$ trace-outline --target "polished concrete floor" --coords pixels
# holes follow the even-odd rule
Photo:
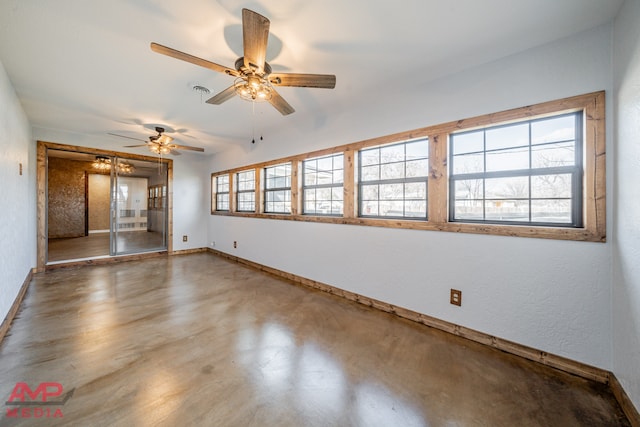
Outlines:
[[[65,405],[47,406],[52,416],[57,408],[64,418],[7,418],[5,406],[0,425],[147,426],[342,426],[625,426],[629,425],[607,387],[417,324],[330,295],[297,286],[206,253],[60,270],[36,274],[8,335],[0,345],[0,392],[6,402],[17,382],[25,382],[34,390],[41,382],[59,382],[65,394],[49,399],[57,402],[73,390]]]
[[[47,262],[55,262],[100,257],[109,256],[110,252],[110,233],[92,233],[87,236],[72,238],[62,238],[48,239],[47,258]],[[117,249],[118,253],[131,253],[163,249],[167,249],[164,246],[162,233],[158,232],[144,231],[123,231],[118,233],[117,238]]]

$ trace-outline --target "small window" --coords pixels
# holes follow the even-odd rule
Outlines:
[[[450,135],[450,193],[450,221],[476,222],[530,225],[582,227],[582,146],[582,113],[578,112],[457,133]]]
[[[216,211],[229,211],[229,192],[230,188],[229,181],[229,175],[221,175],[216,178]]]
[[[255,212],[255,170],[247,170],[249,171],[238,172],[236,175],[236,210],[239,212]]]
[[[291,162],[264,168],[265,186],[265,213],[291,213]]]
[[[416,219],[427,220],[427,181],[429,169],[429,142],[427,138],[367,149],[359,151],[359,181],[358,185],[359,217],[374,217]]]
[[[343,187],[343,154],[338,154],[329,156],[305,160],[303,163],[303,213],[311,215],[342,215],[344,194]]]

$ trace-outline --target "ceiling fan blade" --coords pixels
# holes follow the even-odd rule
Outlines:
[[[223,91],[215,95],[206,101],[206,103],[218,105],[232,98],[235,94],[235,87],[232,85]]]
[[[125,146],[123,147],[128,148],[143,147],[148,145],[146,144],[141,144],[139,145],[133,145],[129,146]]]
[[[152,51],[197,65],[215,71],[227,74],[227,75],[238,76],[238,72],[235,70],[212,62],[162,45],[152,42],[150,46]]]
[[[204,148],[189,146],[182,145],[172,144],[172,149],[189,150],[193,151],[204,152]]]
[[[180,153],[180,152],[173,149],[170,152],[170,154],[175,155],[182,155],[182,153]]]
[[[331,89],[335,88],[336,80],[336,75],[316,74],[307,74],[285,73],[271,73],[268,78],[271,84],[278,86],[308,87],[313,88],[324,88]]]
[[[285,100],[280,95],[277,91],[273,90],[271,99],[269,99],[270,104],[275,108],[283,115],[287,115],[292,113],[296,110]]]
[[[255,12],[248,9],[242,9],[243,31],[244,65],[249,68],[257,68],[257,73],[263,73],[265,64],[270,22],[267,18]]]
[[[107,133],[110,135],[122,138],[130,139],[132,140],[141,141],[146,143],[148,141],[138,138],[137,138],[121,135],[113,133]]]

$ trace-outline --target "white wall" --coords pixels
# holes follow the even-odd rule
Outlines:
[[[172,156],[174,170],[173,191],[173,250],[182,250],[206,247],[206,235],[203,231],[207,226],[207,215],[209,211],[209,179],[207,175],[209,157],[192,153],[185,153],[180,156]],[[74,133],[51,129],[33,128],[34,139],[63,144],[125,152],[120,142],[114,142],[114,138],[106,135],[94,135]],[[182,242],[182,235],[188,235],[188,242]],[[137,153],[147,155],[147,153],[138,151]]]
[[[490,334],[606,369],[612,368],[610,244],[577,242],[295,222],[211,216],[209,220],[209,245],[214,241],[216,249]],[[295,122],[275,135],[267,135],[264,142],[251,150],[237,149],[212,157],[211,172],[453,120],[605,89],[610,106],[612,85],[611,64],[612,27],[608,25],[434,81],[419,84],[419,92],[397,94],[387,93],[378,100],[363,99],[360,108],[319,119],[314,134],[302,134]],[[462,289],[464,306],[458,308],[449,304],[449,288]],[[611,148],[611,126],[608,126],[608,148]],[[234,240],[238,240],[238,249],[231,247]]]
[[[614,45],[616,132],[615,162],[614,166],[615,174],[613,256],[613,371],[634,403],[636,408],[640,408],[640,25],[640,0],[626,0],[615,22]]]
[[[36,265],[36,237],[35,170],[35,146],[32,141],[30,125],[2,64],[0,62],[0,136],[0,198],[2,204],[0,226],[0,324],[6,316],[31,268]],[[23,175],[19,174],[19,163],[23,164]]]
[[[210,182],[208,166],[210,161],[208,157],[192,153],[188,163],[174,159],[174,182],[173,215],[174,219],[173,226],[173,251],[207,247],[207,235],[205,231],[210,210]],[[181,240],[185,234],[188,238],[188,243]],[[187,155],[180,156],[180,160]]]

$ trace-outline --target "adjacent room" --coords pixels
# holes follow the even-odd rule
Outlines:
[[[488,0],[377,2],[320,0],[252,1],[223,0],[64,2],[6,0],[0,4],[0,197],[3,201],[0,252],[0,425],[449,426],[640,426],[640,110],[640,0]]]

